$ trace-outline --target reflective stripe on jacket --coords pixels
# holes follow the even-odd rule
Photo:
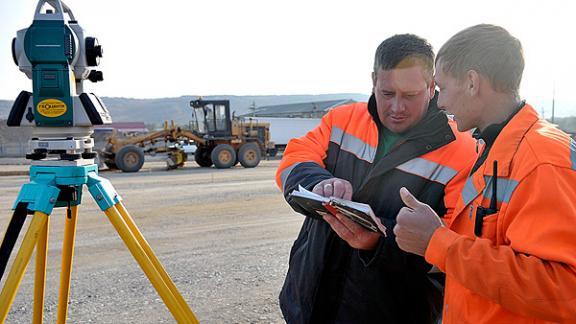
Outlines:
[[[484,164],[468,179],[457,203],[452,223],[449,228],[441,228],[435,232],[426,252],[426,259],[446,273],[446,290],[443,323],[518,323],[576,322],[576,144],[570,137],[539,117],[531,106],[525,105],[504,128],[495,141]],[[493,194],[493,163],[496,159],[498,167],[496,192],[497,212],[484,217],[479,238],[474,233],[474,223],[478,215],[478,207],[488,208]]]
[[[460,172],[476,158],[474,141],[469,135],[457,132],[445,115],[432,104],[423,120],[404,135],[397,145],[379,161],[374,161],[378,144],[378,119],[373,96],[368,103],[358,103],[333,109],[322,120],[320,125],[303,137],[291,140],[287,147],[277,173],[277,183],[290,203],[288,194],[300,185],[309,189],[322,180],[334,177],[350,180],[354,190],[353,200],[368,203],[388,229],[388,238],[381,238],[375,251],[369,257],[363,257],[359,251],[351,248],[332,231],[326,222],[306,217],[300,233],[291,250],[288,273],[280,297],[280,305],[287,323],[343,322],[372,323],[424,323],[432,321],[441,307],[442,293],[426,274],[431,267],[423,258],[401,251],[396,245],[392,231],[397,213],[403,206],[398,190],[404,185],[420,199],[428,203],[441,215],[452,211],[467,173]],[[295,210],[304,214],[297,206],[291,205]]]

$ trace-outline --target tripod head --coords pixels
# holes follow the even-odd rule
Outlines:
[[[75,165],[92,164],[96,153],[92,152],[93,141],[90,136],[93,132],[93,125],[111,124],[111,116],[103,103],[95,94],[83,92],[83,82],[87,80],[94,82],[104,81],[102,72],[95,70],[103,54],[102,48],[95,37],[86,37],[82,28],[78,23],[69,7],[60,0],[39,0],[31,26],[18,31],[12,42],[12,53],[14,61],[20,69],[33,82],[33,92],[22,91],[15,101],[8,119],[8,126],[35,126],[30,144],[31,153],[27,154],[27,158],[37,161],[45,160],[50,155],[59,155],[58,161],[76,161]]]

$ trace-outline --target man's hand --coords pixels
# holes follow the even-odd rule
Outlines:
[[[312,191],[317,194],[321,195],[325,197],[331,197],[331,196],[348,200],[352,199],[353,188],[350,182],[346,180],[338,178],[331,178],[326,180],[322,181],[315,185]]]
[[[364,250],[374,250],[381,235],[378,233],[373,232],[366,229],[339,213],[335,215],[326,215],[323,217],[326,222],[328,222],[332,229],[336,232],[338,236],[344,240],[353,248]]]
[[[323,217],[325,220],[337,234],[340,237],[348,243],[351,247],[366,250],[371,250],[376,247],[380,234],[369,231],[342,215],[338,213],[335,215],[326,215]],[[350,200],[352,199],[353,189],[351,183],[346,180],[338,178],[330,178],[319,183],[314,187],[312,191],[317,194],[327,197],[335,197]]]
[[[402,200],[406,206],[401,209],[398,214],[396,219],[397,223],[393,230],[396,237],[396,241],[399,247],[404,251],[422,256],[424,256],[430,240],[437,228],[444,226],[441,220],[431,207],[417,200],[405,187],[400,189],[400,195]]]

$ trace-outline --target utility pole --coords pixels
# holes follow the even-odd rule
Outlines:
[[[553,84],[553,89],[552,106],[552,110],[551,123],[554,123],[555,115],[555,81]]]
[[[250,107],[251,113],[253,118],[254,117],[255,117],[256,106],[255,101],[253,101]]]

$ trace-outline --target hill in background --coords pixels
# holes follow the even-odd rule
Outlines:
[[[112,115],[114,122],[144,122],[149,129],[160,127],[163,122],[174,120],[177,125],[187,126],[191,118],[191,110],[189,104],[191,100],[197,99],[197,96],[183,96],[175,98],[145,99],[121,98],[102,98]],[[240,115],[250,112],[250,107],[254,105],[258,107],[272,105],[346,99],[352,99],[358,101],[364,101],[368,100],[368,95],[353,93],[344,93],[340,94],[302,95],[256,96],[204,96],[204,100],[230,100],[231,110]],[[12,101],[6,100],[0,100],[0,154],[2,145],[10,144],[18,146],[22,151],[20,155],[24,155],[31,132],[30,128],[10,128],[5,125],[12,105]],[[554,122],[564,130],[576,135],[576,116],[571,117],[557,117]]]
[[[191,117],[191,109],[189,105],[190,101],[198,98],[198,96],[183,96],[175,98],[145,99],[103,97],[102,99],[109,110],[115,122],[140,121],[144,122],[149,125],[154,124],[158,125],[166,121],[174,120],[178,125],[187,124]],[[349,93],[343,93],[341,94],[303,95],[254,96],[230,96],[226,95],[212,96],[203,96],[203,100],[230,100],[231,111],[238,115],[244,114],[249,112],[252,105],[258,107],[262,106],[330,100],[351,99],[358,101],[366,101],[369,96],[365,94]],[[12,105],[12,101],[4,100],[0,100],[0,120],[6,120]]]

